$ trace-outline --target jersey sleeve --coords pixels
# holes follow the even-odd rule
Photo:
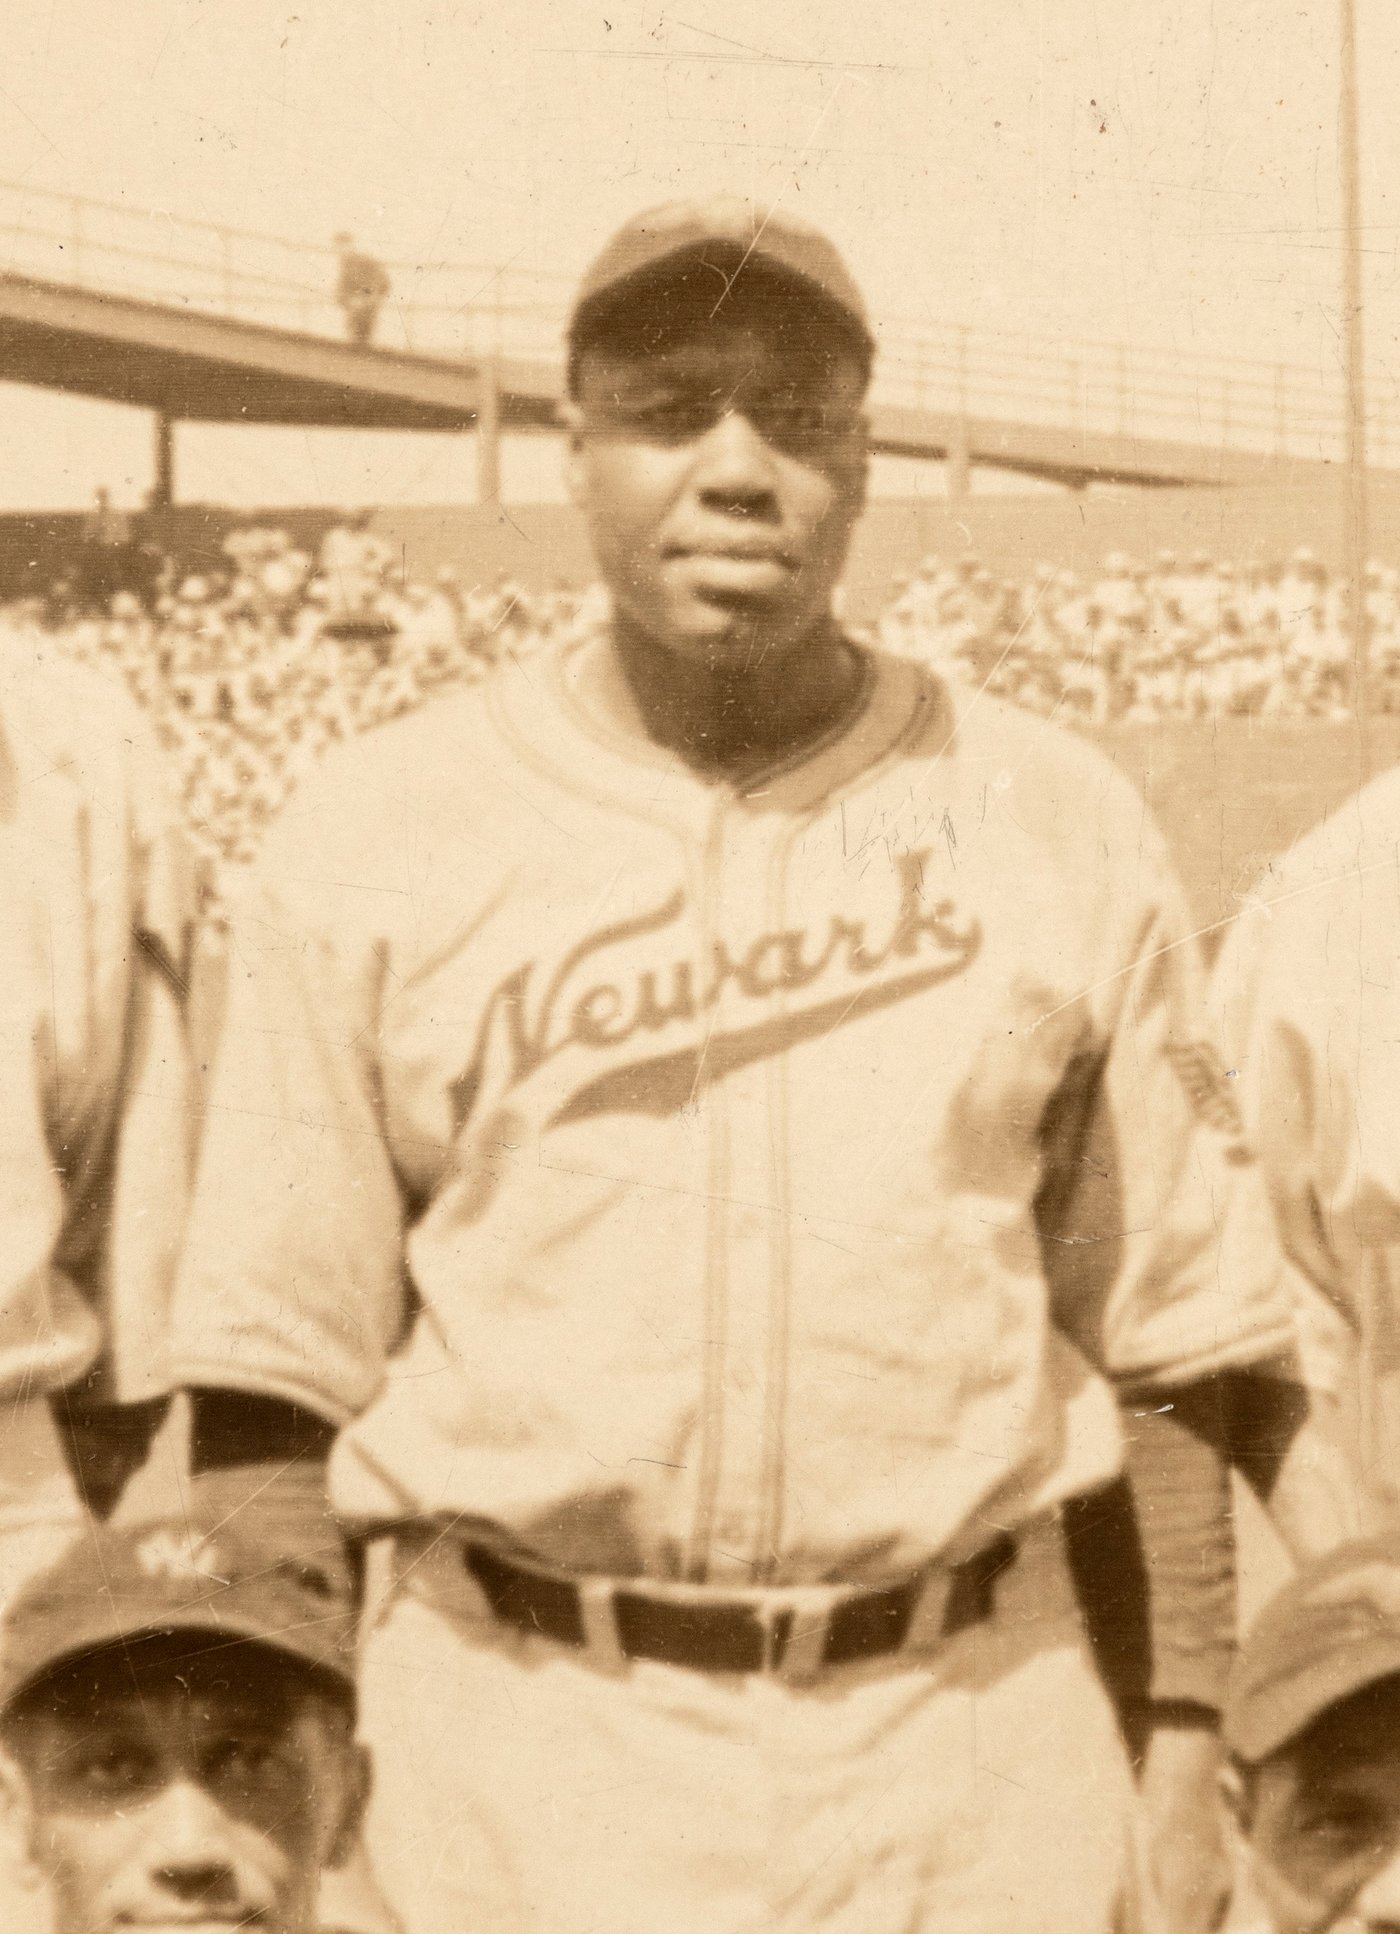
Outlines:
[[[64,1195],[60,1172],[60,1150],[51,1132],[49,1105],[53,1093],[49,996],[42,973],[42,900],[26,889],[23,866],[11,840],[6,840],[0,866],[6,909],[0,924],[0,1401],[8,1405],[35,1392],[51,1392],[86,1371],[99,1355],[101,1330],[97,1309],[55,1258],[64,1234]]]
[[[102,1172],[93,1177],[95,1208],[102,1223],[104,1348],[97,1394],[123,1404],[168,1394],[163,1368],[175,1271],[189,1202],[193,1159],[193,1060],[188,1030],[188,1007],[199,899],[194,859],[172,820],[161,775],[148,766],[137,774],[135,900],[128,938],[129,978],[116,1116]]]
[[[1335,1393],[1359,1335],[1370,1326],[1371,1265],[1400,1243],[1400,1032],[1394,1022],[1400,995],[1400,880],[1393,851],[1376,863],[1372,852],[1350,846],[1336,822],[1296,853],[1274,899],[1257,901],[1235,923],[1216,963],[1212,991],[1226,1052],[1239,1071],[1239,1097],[1251,1139],[1258,1149],[1285,1255],[1307,1382]]]
[[[406,1315],[401,1194],[383,1133],[376,1056],[384,951],[357,916],[353,891],[325,884],[323,868],[274,841],[235,916],[226,959],[219,1041],[208,1076],[194,1200],[176,1289],[170,1353],[171,1378],[186,1385],[251,1391],[299,1403],[339,1425],[358,1413],[380,1388],[386,1356],[401,1335]]]
[[[52,677],[41,668],[25,685],[22,707],[6,689],[0,709],[0,889],[5,901],[0,973],[0,1394],[54,1390],[84,1378],[90,1395],[126,1399],[154,1394],[186,1191],[188,1139],[180,966],[191,916],[182,850],[168,818],[144,723],[122,692],[104,682]]]
[[[1292,1356],[1293,1328],[1278,1246],[1260,1168],[1246,1137],[1232,1077],[1208,1026],[1202,961],[1164,845],[1144,813],[1110,931],[1099,982],[1086,993],[1092,1045],[1077,1059],[1043,1123],[1045,1178],[1038,1205],[1039,1232],[1056,1322],[1098,1367],[1120,1384],[1178,1385],[1229,1367]]]

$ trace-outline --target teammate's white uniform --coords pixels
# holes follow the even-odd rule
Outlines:
[[[118,684],[65,662],[36,634],[14,633],[0,640],[0,1024],[0,1230],[0,1401],[11,1406],[3,1434],[4,1500],[0,1520],[12,1532],[34,1517],[66,1516],[75,1503],[54,1440],[46,1399],[104,1363],[98,1394],[127,1401],[158,1394],[169,1283],[182,1223],[188,1153],[186,1067],[179,1013],[190,884],[160,794],[147,724]]]
[[[1254,901],[1230,930],[1215,970],[1214,990],[1226,1056],[1234,1071],[1238,1102],[1273,1196],[1298,1314],[1302,1367],[1313,1387],[1336,1398],[1367,1520],[1394,1523],[1400,1503],[1400,771],[1376,778],[1269,867]]]
[[[332,1498],[349,1524],[409,1523],[367,1646],[364,1718],[379,1761],[376,1855],[413,1934],[422,1929],[1081,1929],[1105,1924],[1121,1833],[1122,1763],[1065,1580],[1053,1507],[1115,1472],[1121,1452],[1111,1378],[1186,1379],[1288,1344],[1266,1202],[1235,1141],[1193,1110],[1175,1067],[1198,1035],[1197,966],[1164,852],[1139,800],[1089,746],[987,702],[956,720],[948,692],[911,663],[870,657],[859,706],[825,739],[742,786],[704,782],[645,737],[600,633],[346,748],[287,808],[236,930],[230,998],[175,1317],[175,1377],[279,1395],[338,1422]],[[892,1580],[1014,1530],[1024,1541],[985,1622],[919,1657],[841,1667],[814,1685],[597,1659],[491,1622],[447,1524],[566,1572],[707,1581],[712,1590]]]
[[[0,634],[0,1607],[62,1547],[81,1521],[82,1507],[59,1442],[50,1401],[83,1380],[101,1397],[134,1400],[158,1394],[171,1277],[187,1193],[188,1119],[181,1002],[188,880],[156,781],[147,725],[119,685],[64,661],[35,633]],[[38,1929],[43,1910],[31,1896],[16,1904],[9,1875],[0,1871],[0,1921]]]

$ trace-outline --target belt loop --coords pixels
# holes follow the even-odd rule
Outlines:
[[[917,1657],[931,1655],[944,1643],[947,1609],[952,1587],[952,1574],[944,1563],[930,1565],[916,1590],[916,1597],[899,1651]]]
[[[617,1625],[613,1599],[614,1581],[606,1575],[589,1574],[578,1577],[577,1588],[587,1656],[602,1671],[621,1674],[630,1662],[623,1651]]]
[[[803,1607],[800,1603],[792,1612],[781,1650],[774,1650],[772,1668],[778,1677],[789,1684],[804,1685],[816,1680],[822,1668],[830,1619],[829,1606]]]
[[[361,1543],[363,1578],[360,1619],[360,1633],[362,1639],[382,1624],[399,1592],[401,1583],[398,1564],[398,1547],[391,1535],[381,1535]]]

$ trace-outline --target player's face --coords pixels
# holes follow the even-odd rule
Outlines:
[[[176,1681],[114,1691],[84,1707],[29,1712],[9,1736],[26,1807],[29,1863],[50,1882],[57,1934],[175,1934],[226,1934],[233,1928],[259,1929],[264,1934],[311,1934],[320,1872],[345,1854],[361,1801],[360,1767],[344,1724],[319,1698],[303,1696],[285,1680],[239,1688],[227,1664],[217,1673],[196,1663],[187,1689]]]
[[[589,351],[582,357],[577,404],[571,411],[571,488],[587,517],[597,561],[622,617],[663,651],[721,671],[790,650],[825,621],[864,496],[867,460],[862,373],[854,357],[830,345],[794,350],[759,326],[716,321],[658,354],[632,357]]]
[[[1252,1793],[1248,1831],[1250,1857],[1256,1888],[1278,1934],[1396,1934],[1400,1929],[1400,1739],[1360,1722],[1342,1739],[1330,1741],[1327,1754],[1298,1758],[1283,1753],[1259,1769]]]

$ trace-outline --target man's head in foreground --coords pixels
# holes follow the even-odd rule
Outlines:
[[[267,1934],[312,1934],[320,1874],[347,1856],[368,1794],[365,1759],[354,1739],[353,1619],[347,1582],[333,1560],[287,1558],[255,1547],[226,1528],[192,1528],[183,1521],[90,1532],[15,1602],[0,1638],[0,1765],[10,1841],[31,1877],[51,1885],[56,1934],[255,1928]]]
[[[1241,1647],[1226,1717],[1233,1799],[1246,1840],[1253,1884],[1277,1934],[1323,1934],[1324,1930],[1366,1930],[1366,1934],[1400,1934],[1400,1537],[1349,1543],[1301,1571],[1268,1606]]]
[[[570,322],[567,424],[572,494],[587,516],[596,557],[612,593],[619,628],[710,672],[743,671],[757,655],[780,658],[828,626],[834,589],[865,497],[867,438],[863,407],[874,347],[861,296],[832,244],[806,224],[776,212],[762,218],[741,200],[718,198],[653,209],[624,225],[584,277]]]

